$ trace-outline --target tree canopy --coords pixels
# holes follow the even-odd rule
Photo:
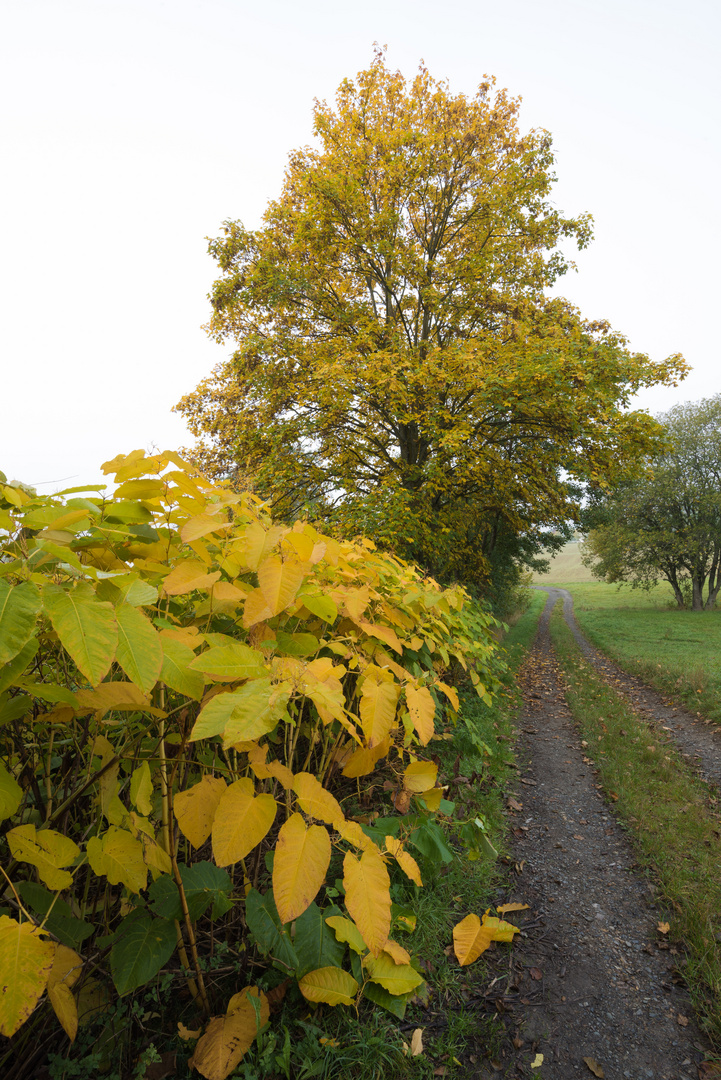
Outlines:
[[[636,479],[625,482],[612,491],[597,492],[583,515],[588,532],[585,560],[597,576],[613,582],[627,581],[638,587],[650,587],[663,578],[672,586],[679,608],[690,604],[694,610],[713,609],[721,584],[721,395],[712,398],[677,405],[661,418],[668,440],[666,449],[649,458],[646,471]]]
[[[561,245],[586,246],[592,234],[589,216],[564,217],[551,202],[554,159],[549,132],[518,130],[519,103],[487,78],[470,98],[433,79],[423,66],[411,82],[389,69],[380,51],[369,68],[339,86],[335,107],[316,102],[313,145],[291,153],[280,197],[268,205],[261,227],[253,231],[232,220],[209,248],[222,272],[212,291],[211,336],[237,344],[234,353],[177,406],[200,443],[195,452],[206,472],[249,480],[280,516],[307,509],[344,533],[361,531],[415,559],[439,576],[481,581],[502,536],[506,549],[527,559],[575,513],[579,481],[618,480],[630,462],[653,447],[658,425],[646,414],[628,411],[629,398],[641,387],[682,378],[686,366],[679,355],[658,363],[628,350],[626,340],[603,321],[586,321],[570,303],[547,292],[571,265]]]

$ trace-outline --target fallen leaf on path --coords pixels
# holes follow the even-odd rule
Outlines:
[[[496,909],[499,914],[507,914],[507,913],[529,909],[530,905],[523,903],[507,903],[496,907]]]
[[[540,1053],[537,1053],[534,1059],[531,1063],[531,1069],[540,1068],[543,1063],[544,1055]]]
[[[670,930],[670,924],[667,922],[659,922],[657,926],[658,932],[662,934],[668,934]]]
[[[681,1026],[685,1027],[688,1026],[689,1020],[687,1017],[681,1014],[677,1014],[677,1023]]]
[[[517,811],[521,811],[523,808],[523,804],[519,802],[514,798],[510,797],[507,801],[507,807],[512,810]]]
[[[543,978],[543,972],[538,967],[533,967],[529,969],[529,974],[532,979],[538,981]]]
[[[605,1074],[603,1069],[592,1057],[584,1057],[583,1061],[594,1075],[598,1078],[604,1078]]]
[[[720,1080],[721,1076],[721,1064],[710,1062],[702,1062],[698,1067],[698,1071],[700,1080]]]
[[[423,1028],[418,1028],[414,1030],[412,1037],[410,1050],[411,1056],[417,1056],[423,1053],[423,1043],[422,1036]]]

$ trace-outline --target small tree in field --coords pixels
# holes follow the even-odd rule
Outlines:
[[[687,606],[689,587],[692,610],[713,609],[721,586],[721,395],[697,402],[678,405],[661,418],[669,441],[665,452],[648,459],[645,473],[607,493],[599,493],[584,515],[588,529],[584,560],[599,578],[649,588],[663,578],[670,583],[680,609]]]
[[[519,102],[485,80],[473,97],[452,94],[422,67],[411,83],[388,69],[380,52],[369,69],[340,85],[335,107],[315,104],[314,145],[291,153],[281,196],[269,204],[261,227],[253,232],[231,221],[210,247],[222,274],[213,287],[210,332],[218,341],[234,340],[237,350],[177,406],[201,444],[195,455],[210,474],[253,476],[255,489],[285,518],[304,505],[343,534],[363,533],[406,554],[441,576],[483,582],[501,536],[511,559],[532,555],[575,513],[574,483],[601,478],[617,480],[630,460],[652,449],[658,428],[647,414],[626,411],[630,396],[641,387],[682,377],[685,366],[680,356],[658,363],[627,350],[625,340],[604,322],[587,322],[567,301],[546,292],[570,266],[559,246],[566,239],[584,248],[591,236],[589,216],[565,218],[551,202],[554,157],[548,131],[519,131]]]

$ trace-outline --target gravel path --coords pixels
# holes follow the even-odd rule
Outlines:
[[[520,676],[525,701],[519,724],[519,783],[508,807],[514,823],[517,886],[505,899],[530,904],[530,911],[510,916],[526,929],[513,948],[496,1007],[506,1014],[516,1051],[477,1076],[540,1076],[547,1080],[600,1076],[610,1080],[692,1080],[709,1075],[703,1066],[708,1046],[696,1027],[683,981],[676,969],[676,956],[656,928],[662,916],[653,904],[653,886],[636,868],[632,846],[601,795],[567,707],[549,635],[549,616],[557,599],[563,596],[567,619],[572,620],[570,597],[564,590],[548,589],[549,598],[541,618],[536,642]],[[689,753],[706,752],[700,740],[712,737],[717,755],[720,741],[692,719],[682,721],[677,710],[663,703],[661,712],[653,693],[633,680],[634,706],[647,713],[644,719],[675,727],[682,722]],[[580,647],[613,683],[630,678],[595,653],[572,622]]]
[[[665,696],[654,690],[639,679],[629,674],[594,648],[583,635],[574,619],[572,597],[568,591],[560,588],[547,588],[550,603],[562,598],[564,615],[581,650],[613,687],[625,695],[631,705],[647,724],[664,729],[672,737],[689,763],[701,777],[721,789],[721,729],[718,725],[706,722],[698,716],[679,708]]]

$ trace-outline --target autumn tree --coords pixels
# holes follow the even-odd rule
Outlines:
[[[721,396],[678,405],[660,418],[667,437],[666,449],[647,459],[645,472],[610,491],[597,491],[583,514],[588,533],[584,560],[597,576],[611,582],[630,582],[633,586],[650,588],[664,578],[671,586],[680,609],[690,605],[696,611],[713,609],[721,586]]]
[[[659,363],[628,351],[624,338],[604,322],[587,322],[567,301],[547,292],[570,267],[562,243],[585,247],[591,236],[590,217],[565,218],[551,203],[554,157],[547,131],[519,132],[519,103],[486,79],[472,98],[453,94],[422,67],[411,83],[388,68],[380,51],[370,67],[339,87],[335,107],[317,101],[314,113],[314,145],[291,153],[280,198],[270,203],[257,231],[230,220],[209,247],[222,273],[213,288],[209,332],[219,342],[234,341],[235,352],[177,406],[200,442],[195,455],[210,474],[241,477],[272,503],[275,514],[289,516],[306,509],[343,533],[361,532],[414,558],[440,576],[482,582],[502,536],[510,557],[528,559],[574,515],[578,481],[621,476],[628,462],[651,448],[658,428],[649,416],[626,409],[638,388],[681,377],[685,367],[680,356]]]

